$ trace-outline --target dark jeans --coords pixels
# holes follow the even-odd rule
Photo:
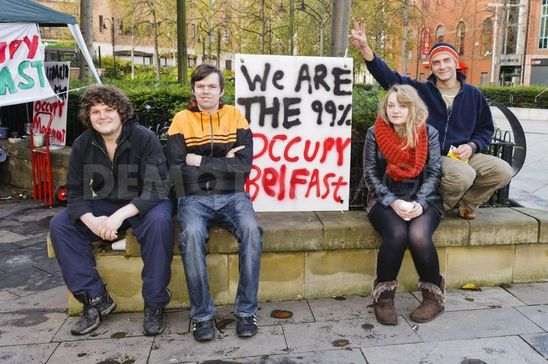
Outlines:
[[[190,317],[196,321],[211,320],[214,316],[214,305],[209,292],[206,259],[206,244],[208,237],[208,227],[213,221],[217,221],[231,230],[239,241],[239,281],[234,310],[235,315],[243,317],[254,315],[257,309],[257,295],[259,282],[260,260],[262,249],[261,230],[256,220],[256,216],[249,197],[245,192],[200,196],[192,195],[179,198],[178,207],[178,220],[181,227],[181,249],[191,306]]]
[[[141,246],[141,254],[144,264],[142,272],[143,287],[142,292],[145,304],[153,306],[163,306],[169,302],[169,296],[167,289],[171,274],[171,264],[173,248],[173,231],[171,203],[167,200],[158,204],[143,216],[138,215],[125,222],[123,226],[131,226],[135,235]],[[91,297],[96,297],[105,293],[105,287],[96,269],[96,264],[92,249],[91,242],[101,239],[94,234],[80,221],[75,222],[71,221],[65,208],[50,221],[50,233],[62,274],[69,290],[74,294],[85,293]],[[97,216],[109,216],[118,209],[119,205],[106,201],[90,201],[93,214]]]
[[[400,218],[391,207],[385,207],[377,202],[368,214],[370,220],[375,229],[380,233],[382,240],[377,259],[377,282],[394,281],[398,275],[406,248],[409,247],[418,274],[421,281],[440,285],[441,279],[437,252],[433,244],[432,236],[441,219],[440,213],[434,208],[430,207],[420,216],[410,221],[406,221]]]

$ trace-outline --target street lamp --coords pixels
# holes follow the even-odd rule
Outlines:
[[[115,19],[113,15],[110,19],[107,18],[103,20],[106,21],[110,22],[111,30],[111,41],[112,47],[113,67],[113,71],[115,78],[117,74],[116,60],[115,55]],[[107,27],[105,23],[103,23],[103,29],[107,30]]]
[[[305,0],[301,0],[298,10],[299,10],[305,13],[315,20],[318,24],[320,28],[320,41],[319,39],[320,47],[320,51],[319,49],[320,56],[323,56],[324,31],[324,27],[328,17],[323,16],[316,10],[305,3]]]

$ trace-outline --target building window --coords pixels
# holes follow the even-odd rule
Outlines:
[[[547,49],[548,47],[548,0],[543,0],[542,2],[541,15],[540,27],[539,42],[539,48]]]
[[[457,26],[456,32],[457,48],[459,55],[464,55],[464,51],[465,31],[465,25],[463,21],[460,21]]]
[[[442,25],[438,25],[435,32],[436,42],[443,42],[445,38],[445,35],[446,31],[444,26]]]
[[[506,30],[504,36],[503,50],[503,54],[517,54],[517,37],[518,33],[519,11],[519,2],[516,0],[511,0],[510,5],[506,13]]]
[[[101,32],[102,33],[105,27],[104,20],[103,16],[101,15],[99,15],[99,32]]]
[[[493,22],[491,18],[486,18],[483,22],[482,26],[481,41],[481,56],[487,56],[491,55],[492,51],[493,37]]]

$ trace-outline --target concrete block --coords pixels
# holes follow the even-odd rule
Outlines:
[[[460,218],[451,216],[452,217],[446,216],[441,220],[440,224],[434,233],[433,238],[434,245],[437,247],[456,246],[465,246],[469,245],[470,239],[470,223],[467,221]]]
[[[324,241],[323,248],[328,250],[337,249],[375,248],[379,246],[381,241],[380,236],[369,222],[367,215],[364,211],[354,211],[338,212],[336,211],[322,212],[321,211],[316,213],[322,223],[324,232]]]
[[[134,312],[143,310],[142,287],[141,272],[143,265],[141,258],[118,256],[100,255],[96,257],[98,271],[109,292],[117,304],[116,312]],[[227,255],[209,254],[207,258],[209,284],[210,292],[216,304],[227,304],[233,299],[229,294],[228,287],[228,259]],[[180,257],[174,257],[172,263],[172,274],[169,286],[172,293],[172,299],[168,307],[171,308],[188,307],[189,303],[188,294],[184,272]],[[81,310],[81,304],[69,295],[69,314],[78,314]]]
[[[323,227],[320,221],[314,212],[272,212],[268,213],[257,213],[259,225],[263,228],[263,252],[278,252],[297,251],[320,250],[323,244]]]
[[[534,218],[538,221],[539,225],[539,233],[538,242],[544,243],[548,243],[548,211],[544,210],[527,208],[515,208],[513,209]]]
[[[477,309],[502,308],[521,306],[524,304],[505,290],[499,287],[482,287],[480,291],[475,291],[456,289],[451,289],[446,291],[445,310],[446,312],[455,311],[459,311]],[[419,291],[412,293],[420,300],[421,295]]]
[[[389,345],[420,342],[420,339],[407,323],[400,317],[401,323],[396,326],[386,326],[378,324],[375,319],[373,313],[359,319],[349,320],[319,322],[299,325],[287,325],[283,326],[288,346],[291,351],[301,352],[327,350],[336,348],[336,342],[340,340],[348,340],[347,347],[368,347],[382,345]]]
[[[543,359],[538,354],[517,336],[497,338],[488,338],[469,340],[460,340],[399,345],[369,348],[364,352],[368,364],[382,364],[386,363],[397,364],[422,363],[520,363],[543,364]]]
[[[0,347],[0,360],[4,363],[23,363],[27,364],[40,363],[46,363],[58,344],[56,343],[49,344],[39,344],[23,345]]]
[[[495,309],[473,310],[446,312],[427,324],[421,325],[417,333],[426,342],[434,342],[447,340],[470,339],[485,337],[507,336],[534,333],[538,333],[541,329],[518,312],[513,308],[499,308]]]
[[[307,298],[318,297],[324,297],[357,294],[368,294],[371,290],[371,283],[374,279],[375,275],[376,259],[376,250],[370,249],[348,249],[348,250],[313,252],[307,252],[305,258],[305,295]]]
[[[61,343],[52,356],[48,361],[50,363],[120,363],[145,364],[153,343],[153,337],[131,337],[120,339],[106,339],[70,342]]]
[[[217,332],[216,339],[204,345],[198,345],[190,334],[170,336],[160,336],[155,339],[150,355],[149,363],[179,363],[215,361],[228,362],[228,358],[240,358],[248,356],[255,356],[259,357],[265,353],[274,354],[283,354],[286,348],[283,331],[281,327],[277,325],[269,327],[262,327],[256,336],[246,339],[244,344],[241,338],[237,337],[232,330],[224,330],[224,332]]]
[[[502,283],[510,283],[512,280],[512,270],[514,255],[514,246],[510,245],[504,245],[500,246],[472,247],[447,247],[447,257],[446,280],[447,287],[460,288],[464,283],[473,282],[482,285],[490,286]]]
[[[272,300],[295,299],[302,299],[304,296],[304,270],[305,262],[304,253],[299,252],[295,253],[263,253],[261,257],[260,279],[259,290],[259,298],[261,301]],[[238,255],[231,254],[229,257],[229,266],[230,278],[229,282],[230,290],[230,296],[233,300],[236,294],[239,278],[239,260]]]
[[[533,218],[510,208],[489,208],[479,210],[479,218],[470,221],[471,228],[470,237],[470,245],[505,245],[523,243],[532,243],[538,241],[538,222]]]
[[[548,361],[548,334],[544,334],[522,335],[523,339],[530,345],[540,354]]]
[[[259,327],[286,324],[297,324],[313,322],[316,321],[311,311],[307,300],[294,300],[292,301],[264,302],[260,302],[257,312],[257,323]],[[216,308],[216,314],[217,320],[228,319],[234,319],[233,312],[233,305],[227,305]],[[274,310],[282,310],[292,312],[292,317],[284,319],[276,318],[271,315]],[[236,325],[235,321],[226,325],[226,329],[229,331],[235,330]]]
[[[513,282],[523,282],[548,281],[548,243],[538,244],[517,245],[514,261],[513,272]]]
[[[533,322],[539,326],[543,329],[548,332],[548,305],[537,305],[533,306],[527,306],[515,307],[519,311]]]
[[[548,283],[546,282],[544,283],[532,283],[514,284],[507,289],[521,301],[528,305],[537,305],[548,304]]]
[[[57,312],[52,312],[37,310],[22,310],[9,313],[4,313],[0,315],[0,347],[4,346],[33,344],[50,343],[54,335],[66,319],[66,314]]]

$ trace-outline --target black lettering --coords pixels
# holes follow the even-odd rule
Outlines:
[[[350,91],[342,91],[340,86],[344,85],[351,84],[352,80],[350,78],[346,78],[344,79],[340,76],[352,74],[350,70],[345,70],[337,67],[332,70],[332,73],[334,77],[334,84],[335,82],[334,91],[334,95],[339,96],[343,96],[350,95],[353,93]]]
[[[291,108],[292,105],[298,104],[301,102],[301,98],[283,98],[284,110],[284,117],[283,126],[285,129],[289,129],[294,126],[300,125],[302,123],[298,117],[296,119],[290,120],[288,119],[291,117],[300,115],[300,108]]]
[[[330,91],[330,89],[329,85],[325,82],[325,78],[327,75],[327,68],[325,65],[321,64],[320,65],[316,65],[315,69],[314,82],[314,86],[317,91],[320,87],[320,85],[322,85],[326,91]]]
[[[261,79],[260,75],[255,75],[255,76],[252,81],[251,78],[245,65],[241,65],[241,70],[247,82],[250,91],[255,91],[255,84],[258,83],[260,84],[260,89],[261,91],[265,91],[268,77],[270,69],[270,64],[266,63],[264,67],[263,78]]]
[[[304,81],[308,81],[308,93],[312,95],[312,81],[310,76],[309,69],[307,64],[303,64],[300,69],[299,72],[297,82],[295,89],[295,92],[300,92],[301,88],[301,83]]]
[[[273,80],[272,82],[274,86],[275,87],[280,90],[283,90],[284,88],[285,87],[277,82],[282,79],[283,79],[284,75],[284,72],[280,70],[277,70],[273,75]]]

